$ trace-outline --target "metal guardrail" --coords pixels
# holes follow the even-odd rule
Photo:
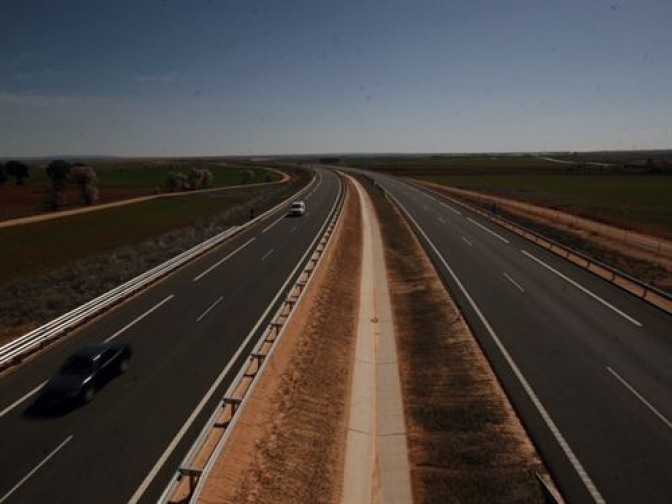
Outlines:
[[[478,207],[459,198],[438,192],[421,184],[413,184],[434,195],[452,202],[465,208],[527,239],[568,260],[601,278],[667,312],[672,314],[672,295],[640,280],[612,266],[592,258],[578,251],[557,242],[508,219]],[[602,271],[606,272],[610,276],[605,276]]]
[[[316,182],[315,176],[308,185],[296,193],[262,214],[240,226],[234,226],[214,236],[106,293],[55,319],[41,326],[0,348],[0,371],[21,362],[25,357],[41,349],[58,338],[112,306],[135,293],[181,266],[208,251],[233,235],[255,223],[262,221],[292,200],[308,191]]]
[[[196,502],[202,492],[204,485],[231,433],[258,382],[256,378],[261,375],[274,352],[287,324],[307,287],[319,262],[323,256],[341,213],[345,196],[344,188],[330,211],[331,215],[279,292],[283,292],[287,284],[294,276],[309,254],[312,254],[286,297],[257,341],[246,363],[241,368],[196,439],[158,501],[160,504]]]

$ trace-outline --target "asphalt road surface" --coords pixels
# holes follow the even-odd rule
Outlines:
[[[155,502],[239,368],[283,297],[278,295],[328,219],[342,188],[336,174],[320,170],[312,188],[303,197],[308,209],[303,217],[286,217],[287,207],[123,304],[0,380],[0,502],[51,503],[55,502],[84,503]],[[36,392],[71,352],[86,344],[108,339],[131,343],[134,352],[129,371],[107,384],[88,405],[58,414],[36,414],[31,407]]]
[[[566,498],[571,502],[672,503],[672,317],[647,303],[478,216],[440,198],[382,175],[368,174],[396,198],[420,230],[419,235],[467,319]]]

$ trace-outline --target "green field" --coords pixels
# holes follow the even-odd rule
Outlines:
[[[396,175],[428,181],[500,196],[553,208],[630,229],[638,230],[658,236],[672,238],[672,173],[647,173],[624,163],[639,162],[649,156],[662,166],[669,158],[669,150],[660,152],[591,153],[572,156],[552,156],[553,159],[577,160],[576,164],[550,161],[543,156],[523,155],[405,156],[355,157],[345,160],[347,164]],[[610,163],[608,166],[594,163]]]
[[[213,187],[225,187],[242,183],[245,171],[250,170],[254,174],[249,183],[255,183],[280,180],[281,176],[276,172],[261,167],[218,163],[188,163],[184,162],[174,163],[150,162],[123,162],[110,162],[90,163],[98,176],[98,185],[102,192],[105,187],[125,188],[125,187],[153,189],[157,187],[165,187],[167,178],[169,172],[188,172],[192,167],[209,169],[213,174]],[[43,165],[34,165],[30,167],[30,178],[26,180],[26,185],[34,187],[48,187],[51,183],[46,174],[46,163]]]
[[[441,176],[415,177],[425,180],[461,188],[492,194],[549,207],[634,229],[638,229],[659,235],[672,237],[672,176],[623,174],[621,175],[537,175]]]
[[[65,264],[77,259],[103,253],[122,245],[131,245],[174,229],[190,225],[199,220],[207,218],[248,200],[250,196],[237,192],[213,192],[150,200],[150,201],[24,225],[0,228],[0,278],[2,282],[26,275],[34,275]]]
[[[387,173],[406,176],[412,176],[416,174],[426,175],[455,174],[507,174],[524,172],[531,173],[542,173],[566,171],[569,166],[532,156],[432,156],[408,157],[398,156],[400,157],[352,158],[346,160],[346,164],[376,171],[383,171]]]

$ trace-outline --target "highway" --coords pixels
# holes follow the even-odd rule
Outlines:
[[[401,204],[469,323],[568,502],[636,502],[657,503],[672,501],[672,317],[547,251],[454,204],[386,176],[366,172]]]
[[[281,300],[289,280],[304,260],[336,205],[342,187],[339,178],[333,173],[319,169],[314,183],[303,198],[308,208],[303,217],[287,217],[285,207],[269,218],[245,230],[221,246],[95,320],[0,380],[0,503],[24,502],[37,503],[55,502],[84,503],[155,502],[252,347]],[[104,387],[91,403],[60,415],[36,415],[31,407],[36,392],[73,350],[86,344],[110,339],[131,343],[134,353],[129,371]]]

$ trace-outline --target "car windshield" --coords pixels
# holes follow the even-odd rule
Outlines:
[[[62,366],[60,371],[65,374],[81,374],[91,372],[94,368],[94,364],[93,360],[89,357],[76,356],[72,356]]]

